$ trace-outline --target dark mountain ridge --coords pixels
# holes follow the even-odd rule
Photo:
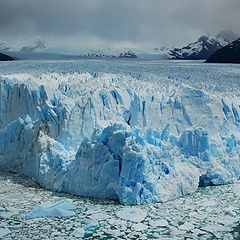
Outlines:
[[[0,61],[12,61],[15,59],[5,54],[1,53],[0,54]]]
[[[206,63],[240,63],[240,37],[239,39],[220,49],[211,55],[206,61]]]

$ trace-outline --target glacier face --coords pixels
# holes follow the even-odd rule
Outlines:
[[[47,73],[37,76],[22,74],[0,76],[0,170],[17,172],[34,179],[46,188],[88,197],[115,199],[121,203],[130,205],[166,201],[196,191],[199,186],[226,184],[236,181],[240,178],[239,137],[240,116],[239,98],[235,97],[230,98],[220,94],[214,95],[186,85],[163,80],[157,84],[136,80],[128,75],[114,74],[99,74],[95,76],[88,73],[81,74],[75,73],[70,74]]]

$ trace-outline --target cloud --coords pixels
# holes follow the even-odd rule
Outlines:
[[[0,50],[3,51],[9,51],[10,49],[10,47],[7,47],[4,43],[0,43]]]
[[[86,0],[20,0],[0,0],[0,32],[1,40],[8,41],[12,41],[14,45],[38,37],[46,39],[51,46],[63,46],[71,48],[75,48],[129,45],[139,47],[148,47],[166,45],[179,45],[194,40],[201,34],[226,28],[233,28],[233,30],[239,31],[238,23],[240,19],[239,11],[240,7],[240,0],[234,0],[170,0]]]
[[[46,48],[45,43],[45,41],[40,39],[38,39],[34,41],[33,44],[32,44],[29,46],[25,46],[20,49],[20,51],[25,52],[31,52],[42,49]]]

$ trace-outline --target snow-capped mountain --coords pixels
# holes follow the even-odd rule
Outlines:
[[[172,59],[176,59],[195,60],[199,60],[206,59],[210,56],[216,51],[222,47],[222,45],[216,40],[212,38],[208,38],[207,36],[201,36],[197,41],[186,46],[182,48],[175,48],[169,51],[170,58]]]
[[[90,51],[82,55],[85,57],[103,58],[118,58],[116,57],[123,58],[137,58],[137,54],[134,51],[130,50],[123,50],[122,52],[118,52],[109,50],[108,51],[98,50],[90,50]]]
[[[238,35],[229,30],[223,30],[225,31],[221,31],[215,36],[211,37],[205,36],[201,36],[196,42],[188,44],[187,46],[180,48],[175,48],[169,51],[168,53],[171,59],[175,59],[194,60],[200,60],[207,59],[215,52],[233,41],[238,38]]]
[[[240,63],[240,37],[239,39],[222,48],[217,51],[207,59],[206,63]]]
[[[127,48],[123,47],[123,48],[116,49],[112,48],[98,49],[93,49],[83,50],[82,54],[80,51],[80,55],[82,55],[86,57],[90,57],[107,58],[141,58],[146,55],[150,53],[151,52],[142,49],[132,48]]]

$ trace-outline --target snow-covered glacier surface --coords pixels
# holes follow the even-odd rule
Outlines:
[[[174,80],[156,76],[157,81],[152,82],[137,80],[132,75],[116,73],[82,73],[50,72],[35,74],[26,73],[1,73],[0,80],[0,170],[16,172],[35,179],[43,187],[57,191],[70,193],[81,196],[112,199],[118,200],[123,204],[132,205],[166,201],[196,191],[199,186],[216,185],[232,183],[238,180],[240,176],[240,101],[238,94],[230,96],[221,91],[216,93]]]

